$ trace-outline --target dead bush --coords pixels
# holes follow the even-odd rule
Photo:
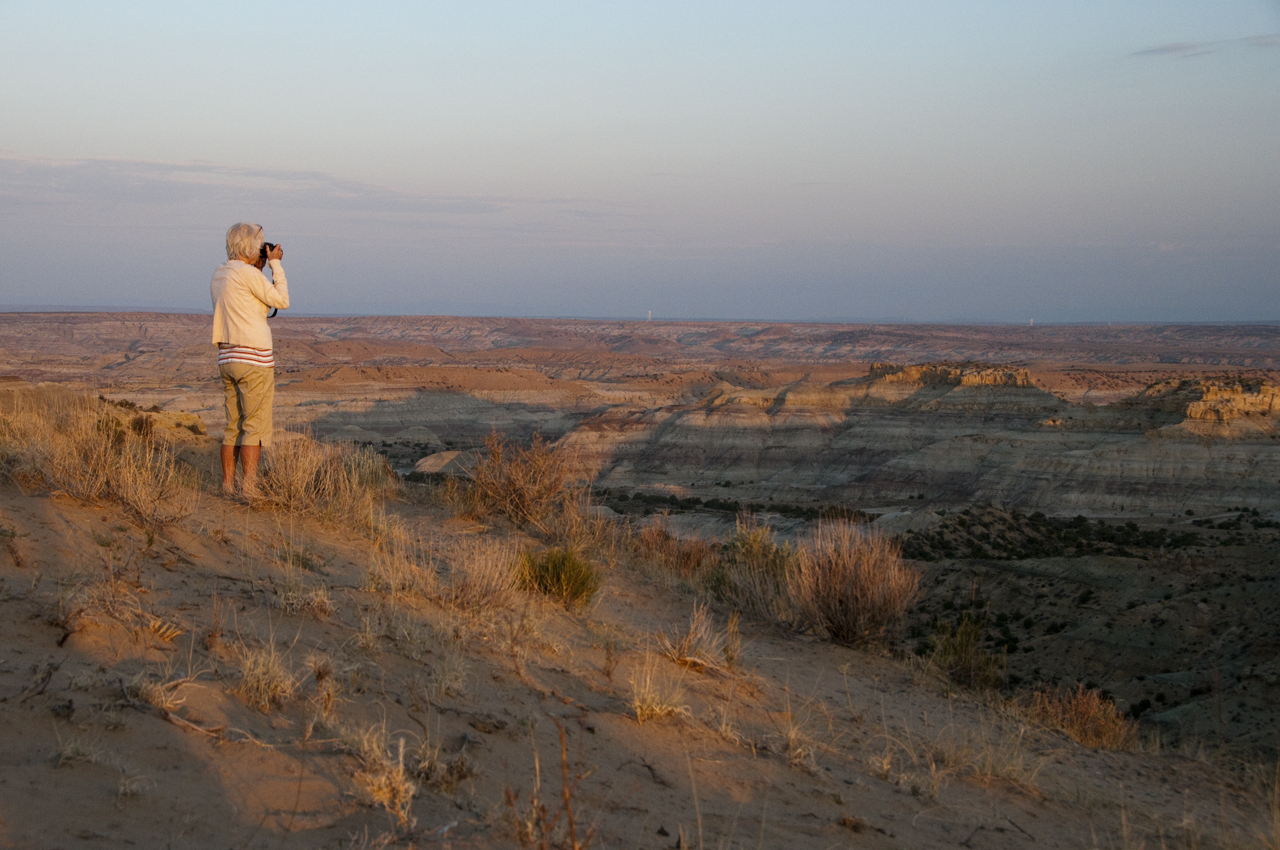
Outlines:
[[[899,549],[890,539],[877,532],[865,532],[849,522],[821,523],[813,536],[799,546],[788,583],[788,595],[796,617],[795,625],[803,630],[823,634],[835,642],[851,645],[865,645],[886,640],[899,628],[918,590],[919,574],[903,562]]]
[[[1131,750],[1137,741],[1137,723],[1120,712],[1112,701],[1100,693],[1081,685],[1065,693],[1046,689],[1033,692],[1022,708],[1025,714],[1031,720],[1062,731],[1074,740],[1086,746],[1104,749]]]
[[[534,530],[549,538],[564,538],[574,525],[581,522],[588,499],[587,487],[574,479],[571,459],[563,452],[555,450],[538,434],[527,448],[520,446],[494,433],[486,439],[486,453],[470,472],[466,499],[459,500],[478,516],[497,516],[507,519],[518,527]]]

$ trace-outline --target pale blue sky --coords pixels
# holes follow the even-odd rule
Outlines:
[[[914,2],[478,3],[267,4],[7,3],[0,39],[0,303],[204,308],[224,229],[238,219],[258,220],[285,249],[296,309],[315,312],[696,317],[778,319],[895,317],[927,321],[1280,320],[1280,2],[1133,0]]]

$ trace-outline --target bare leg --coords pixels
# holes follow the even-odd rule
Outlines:
[[[242,492],[246,494],[255,493],[258,468],[261,452],[261,446],[244,445],[239,448],[240,462],[243,473],[242,482]]]
[[[239,454],[239,447],[226,445],[222,445],[221,450],[222,482],[222,489],[224,494],[230,495],[234,490],[235,467],[236,459]]]

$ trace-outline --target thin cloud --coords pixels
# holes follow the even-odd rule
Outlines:
[[[1178,58],[1187,58],[1214,53],[1220,49],[1240,46],[1265,48],[1272,47],[1280,47],[1280,33],[1233,39],[1199,42],[1181,42],[1158,45],[1131,53],[1131,57],[1153,57],[1166,56]]]
[[[207,163],[182,163],[113,159],[58,160],[0,155],[0,198],[8,202],[41,205],[96,202],[108,199],[113,203],[131,203],[147,205],[241,203],[247,194],[259,201],[284,206],[357,212],[403,213],[452,216],[488,216],[521,207],[571,207],[577,209],[594,206],[590,199],[443,195],[405,191],[341,178],[324,172],[243,168]]]

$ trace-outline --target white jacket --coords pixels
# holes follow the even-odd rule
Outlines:
[[[285,274],[279,260],[269,260],[274,285],[255,267],[237,259],[230,260],[215,271],[211,283],[211,294],[214,312],[212,342],[246,346],[261,349],[272,349],[272,334],[266,319],[271,308],[287,309],[290,304]]]

